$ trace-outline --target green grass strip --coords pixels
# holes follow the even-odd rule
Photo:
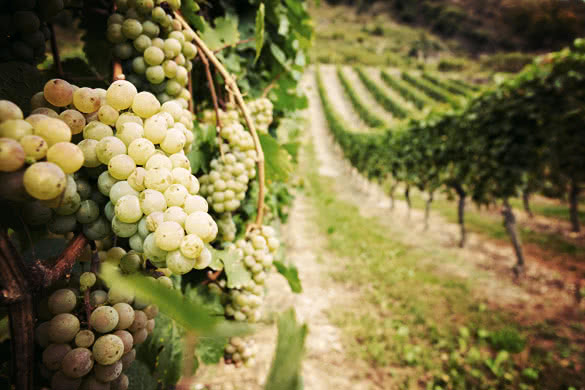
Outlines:
[[[337,74],[340,81],[343,87],[353,106],[356,110],[362,120],[369,126],[375,128],[387,128],[388,124],[381,118],[376,114],[369,109],[368,106],[361,98],[355,90],[343,72],[341,67],[337,67]]]
[[[442,91],[435,86],[431,83],[419,77],[414,76],[405,72],[402,72],[402,79],[417,88],[436,101],[450,104],[454,106],[459,106],[460,102],[455,98],[449,94]]]
[[[409,111],[405,108],[398,102],[394,100],[378,85],[371,79],[366,75],[362,68],[357,67],[354,68],[358,75],[360,79],[375,98],[387,111],[391,113],[398,118],[403,119],[409,116]]]
[[[459,79],[447,79],[450,83],[469,90],[474,92],[478,92],[481,88],[482,87],[472,84],[471,84]]]
[[[422,75],[423,78],[427,80],[433,84],[437,87],[445,90],[451,93],[465,97],[468,96],[468,91],[461,87],[449,83],[445,80],[439,78],[426,72],[425,71]]]
[[[415,105],[419,109],[423,108],[427,105],[432,105],[434,102],[425,95],[420,93],[409,85],[392,76],[386,71],[381,71],[381,77],[384,82],[391,88],[397,91],[405,100],[409,101]]]

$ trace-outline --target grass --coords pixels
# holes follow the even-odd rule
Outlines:
[[[332,272],[333,278],[360,292],[360,302],[356,307],[336,307],[329,310],[332,321],[343,329],[350,350],[393,383],[393,388],[461,389],[538,389],[533,379],[528,379],[524,373],[538,376],[539,370],[556,370],[556,359],[545,360],[546,356],[536,353],[521,365],[516,364],[512,352],[523,350],[532,332],[516,323],[510,314],[488,310],[484,302],[475,298],[473,292],[475,283],[486,275],[476,270],[466,278],[443,273],[440,269],[446,264],[462,265],[452,249],[416,247],[409,246],[402,241],[400,228],[390,231],[377,218],[363,217],[354,204],[337,198],[334,179],[318,176],[314,151],[309,147],[309,161],[305,161],[303,168],[307,174],[307,190],[315,212],[314,219],[328,243],[327,252],[345,260],[341,269]],[[565,347],[562,352],[577,356],[580,352],[568,351]],[[571,375],[577,384],[580,379]]]
[[[573,256],[581,256],[585,255],[585,248],[574,244],[566,240],[562,237],[553,233],[549,234],[534,231],[526,227],[519,225],[519,231],[523,242],[534,244],[546,251]],[[466,210],[465,219],[466,226],[469,231],[485,235],[496,240],[508,240],[509,238],[502,223],[502,218],[498,215],[488,215],[484,213],[477,212],[475,208],[467,206]],[[431,207],[433,211],[438,213],[449,222],[453,223],[457,223],[457,209],[455,203],[444,199],[436,199],[433,203]],[[425,200],[417,194],[413,194],[411,190],[411,196],[412,207],[418,209],[424,209],[425,205]],[[543,206],[533,205],[534,212],[539,213],[540,208],[555,210],[560,213],[561,206]],[[511,203],[517,209],[521,207],[521,200],[515,200]],[[404,200],[404,195],[397,193],[395,198]]]

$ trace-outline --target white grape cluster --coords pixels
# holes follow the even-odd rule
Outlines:
[[[191,61],[197,56],[197,48],[194,43],[194,34],[192,30],[183,28],[181,23],[171,15],[167,14],[161,3],[165,3],[174,11],[179,10],[181,5],[180,0],[171,1],[151,0],[116,0],[117,12],[109,16],[106,36],[109,42],[113,44],[114,56],[123,61],[124,72],[128,75],[128,80],[141,90],[149,90],[155,94],[161,103],[174,99],[180,99],[184,104],[192,98],[187,88],[189,73],[193,66]]]
[[[247,238],[238,240],[232,247],[236,250],[246,268],[252,274],[252,280],[241,289],[232,289],[229,293],[229,302],[225,308],[226,316],[237,321],[247,321],[253,323],[258,321],[261,316],[261,306],[263,302],[264,292],[264,284],[267,277],[267,273],[271,270],[275,254],[279,247],[280,243],[273,228],[269,226],[262,226],[262,228],[251,232]]]
[[[243,339],[239,337],[232,337],[229,341],[225,348],[225,352],[224,359],[227,363],[231,363],[238,367],[242,365],[249,367],[253,366],[255,364],[255,360],[258,350],[257,346],[252,338]]]
[[[130,82],[121,80],[113,83],[107,91],[107,103],[115,110],[126,110],[115,123],[115,131],[104,121],[93,122],[84,129],[86,161],[96,166],[107,165],[107,170],[98,177],[97,186],[100,192],[110,198],[104,209],[105,217],[111,221],[111,229],[117,237],[128,238],[130,247],[135,251],[143,253],[158,268],[167,268],[174,274],[185,274],[194,268],[203,269],[211,263],[211,255],[205,244],[214,240],[217,234],[217,224],[207,212],[208,205],[204,197],[198,196],[199,182],[191,173],[190,163],[184,152],[193,138],[192,133],[180,121],[184,111],[174,100],[161,105],[153,94],[146,92],[137,93],[136,89]]]
[[[229,126],[236,123],[240,123],[240,117],[238,112],[233,105],[228,105],[227,110],[218,109],[219,117],[222,126]],[[204,110],[201,115],[201,122],[214,125],[216,124],[216,112],[213,110]]]
[[[268,133],[269,127],[273,120],[273,105],[271,101],[267,98],[261,98],[248,102],[247,106],[249,110],[250,114],[255,126],[256,130],[262,133]]]
[[[218,235],[222,242],[232,242],[235,240],[237,232],[237,227],[232,217],[231,213],[223,213],[217,221],[218,229]]]
[[[100,288],[95,273],[85,272],[78,278],[81,291],[88,290],[90,315],[86,318],[86,303],[81,303],[78,297],[78,290],[73,288],[64,288],[56,290],[40,305],[39,318],[44,321],[36,327],[35,338],[38,345],[43,349],[41,373],[51,384],[52,390],[93,389],[127,390],[129,383],[128,377],[124,373],[136,358],[135,346],[143,343],[154,329],[158,308],[154,305],[144,305],[127,294],[122,294],[111,289],[107,291]],[[86,320],[80,323],[79,318]]]
[[[241,124],[235,123],[223,128],[220,135],[227,143],[222,145],[224,154],[212,160],[210,164],[211,170],[208,174],[200,177],[201,189],[201,194],[206,197],[209,204],[216,213],[233,212],[239,208],[248,188],[249,181],[256,176],[256,160],[257,156],[251,134],[245,131]]]
[[[59,14],[64,8],[64,0],[28,0],[26,1],[7,1],[1,2],[2,8],[0,11],[0,24],[2,27],[0,30],[0,62],[12,61],[16,60],[20,61],[33,62],[40,60],[44,57],[46,46],[46,42],[50,37],[50,31],[47,25],[47,21],[49,21]]]

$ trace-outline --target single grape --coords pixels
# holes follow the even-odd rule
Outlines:
[[[14,140],[9,138],[0,138],[0,171],[7,172],[13,172],[19,169],[24,166],[25,158],[26,157],[25,152],[21,144]]]
[[[111,176],[119,180],[123,180],[127,179],[130,175],[136,168],[136,164],[132,158],[125,154],[119,154],[111,158],[108,164],[108,171]]]
[[[47,101],[53,105],[57,107],[64,107],[72,104],[73,100],[73,87],[67,81],[59,79],[54,79],[47,82],[44,87],[44,96]]]
[[[90,240],[101,240],[108,236],[111,232],[111,229],[109,221],[102,217],[99,218],[92,222],[88,224],[83,224],[83,232],[86,237]]]
[[[79,170],[83,166],[84,160],[84,153],[77,145],[67,142],[58,142],[50,147],[47,152],[47,161],[55,163],[67,174],[73,173]]]
[[[194,268],[199,270],[207,268],[211,263],[212,261],[212,257],[211,253],[208,248],[203,248],[200,255],[197,259],[196,263],[194,266]]]
[[[170,207],[163,213],[164,221],[173,221],[178,223],[183,227],[184,227],[184,223],[186,219],[187,215],[183,210],[181,207],[175,206],[171,206],[173,207]]]
[[[129,378],[125,374],[121,374],[117,379],[111,382],[111,386],[110,390],[127,390],[129,386]]]
[[[132,19],[127,19],[123,22],[122,27],[122,32],[126,38],[133,40],[137,38],[141,35],[143,30],[142,25],[138,20]]]
[[[132,188],[127,181],[118,181],[112,186],[110,190],[109,195],[111,202],[115,205],[122,196],[128,195],[132,195],[139,196],[139,192]]]
[[[117,336],[123,341],[124,347],[124,354],[127,353],[132,350],[134,343],[133,337],[131,333],[125,330],[118,330],[113,333],[113,334]]]
[[[122,140],[127,147],[129,146],[131,142],[137,139],[142,138],[144,134],[144,130],[141,124],[136,123],[132,122],[125,122],[122,126],[117,128],[118,132],[117,132],[116,136]]]
[[[124,110],[130,107],[134,98],[137,93],[136,87],[131,83],[127,81],[123,80],[118,80],[111,84],[107,91],[106,100],[107,100],[107,104],[118,110]]]
[[[119,318],[118,313],[113,307],[109,306],[100,306],[93,311],[91,315],[89,320],[90,324],[94,329],[100,333],[107,333],[113,330],[118,324]]]
[[[188,258],[182,255],[182,251],[176,250],[168,253],[166,258],[167,268],[174,274],[182,275],[190,272],[193,268],[196,262],[195,258]]]
[[[85,88],[80,88],[73,93],[73,103],[76,109],[83,113],[92,113],[97,111],[100,107],[100,97],[96,91],[90,88],[83,87]]]
[[[152,43],[150,36],[149,38],[146,34],[142,34],[136,38],[133,43],[134,47],[139,53],[143,53],[147,48],[151,47]]]
[[[148,160],[145,166],[146,170],[151,170],[160,168],[161,169],[169,170],[169,171],[173,169],[172,160],[168,157],[163,154],[159,153],[154,153]]]
[[[48,332],[50,340],[55,343],[67,343],[74,339],[74,338],[80,329],[80,324],[78,319],[74,315],[67,313],[62,313],[57,315],[51,319]]]
[[[108,334],[100,337],[96,340],[93,346],[92,350],[96,363],[103,365],[108,365],[113,364],[119,360],[122,357],[124,349],[124,345],[121,339],[117,336],[112,334]]]
[[[155,66],[160,65],[163,61],[165,57],[164,52],[160,48],[155,46],[151,46],[144,51],[144,60],[147,64],[151,66]]]
[[[14,103],[10,101],[6,100],[0,100],[0,122],[13,119],[23,119],[23,114],[21,109]]]
[[[98,380],[95,376],[91,375],[92,376],[86,376],[82,381],[81,388],[79,389],[86,390],[112,390],[111,385],[111,383],[105,383]]]
[[[101,139],[96,147],[96,152],[97,156],[101,163],[108,164],[113,157],[119,155],[126,153],[126,145],[119,138],[112,136],[108,136]]]
[[[121,360],[114,363],[109,365],[105,365],[95,364],[94,369],[94,374],[97,379],[102,382],[107,383],[112,381],[118,378],[121,374],[123,370],[123,364]]]
[[[150,169],[147,168],[147,171],[144,180],[145,187],[156,191],[163,192],[172,184],[172,177],[171,173],[169,169],[160,168]]]
[[[93,222],[99,218],[100,213],[100,209],[98,204],[92,200],[88,199],[81,202],[80,206],[76,213],[76,217],[78,222],[82,224],[87,224]]]
[[[93,332],[89,330],[82,330],[76,335],[75,340],[75,344],[79,347],[84,348],[88,348],[92,345],[93,345],[95,338],[95,336]]]
[[[92,369],[94,364],[94,360],[92,354],[90,350],[86,348],[75,348],[67,353],[64,358],[61,365],[61,369],[64,374],[71,378],[80,378],[88,374]]]
[[[145,190],[144,182],[145,174],[146,176],[146,171],[145,169],[141,167],[137,167],[130,175],[127,180],[128,184],[135,190],[140,192]]]
[[[184,231],[180,224],[176,222],[170,221],[160,223],[155,233],[156,245],[161,249],[167,251],[173,251],[179,248],[182,240],[184,236]]]
[[[117,237],[128,238],[136,234],[137,230],[137,223],[125,223],[121,221],[115,216],[111,222],[112,230]]]
[[[105,124],[98,121],[89,122],[85,127],[83,131],[83,135],[84,139],[93,139],[99,141],[107,137],[111,137],[114,135],[113,131],[111,127]]]
[[[147,79],[150,84],[157,85],[163,83],[165,79],[165,73],[163,68],[160,64],[155,66],[151,66],[147,68],[145,74]]]
[[[90,297],[90,304],[94,307],[96,307],[104,304],[107,300],[107,294],[105,291],[101,290],[96,290],[91,292]]]
[[[40,136],[45,139],[50,146],[51,146],[59,142],[67,142],[71,141],[72,134],[70,128],[65,122],[60,119],[52,118],[47,117],[37,122],[34,127],[34,134]]]
[[[51,377],[51,390],[76,390],[80,388],[82,382],[81,378],[72,378],[68,376],[62,371],[58,371]]]
[[[66,354],[71,351],[71,347],[67,344],[50,344],[43,352],[42,357],[42,361],[45,366],[50,370],[55,371],[60,369],[62,361]]]
[[[50,323],[49,321],[39,324],[35,330],[35,340],[40,347],[45,348],[49,345],[49,341],[48,330]]]
[[[204,243],[198,235],[194,234],[187,234],[183,239],[181,243],[180,248],[181,254],[187,258],[195,259],[199,257],[204,248]]]
[[[210,215],[204,212],[198,211],[193,213],[188,216],[185,222],[185,229],[188,234],[197,234],[206,244],[212,241],[216,238],[218,231],[217,224],[213,220]]]
[[[96,150],[98,141],[94,139],[84,139],[77,145],[83,153],[84,157],[84,167],[93,168],[98,167],[101,163],[98,158]]]
[[[68,313],[72,312],[75,308],[77,304],[77,298],[75,294],[72,290],[68,289],[59,289],[52,293],[48,301],[48,306],[51,313],[55,315],[63,313]]]
[[[152,261],[157,262],[162,262],[166,261],[166,256],[167,252],[159,248],[156,243],[155,234],[151,232],[145,239],[143,245],[144,253],[145,257]]]
[[[127,223],[135,223],[139,221],[142,217],[143,213],[141,209],[140,202],[138,197],[134,195],[125,195],[118,200],[115,207],[115,214],[118,219],[122,222]]]
[[[110,126],[114,126],[119,118],[119,114],[118,110],[117,110],[111,106],[106,104],[105,104],[100,107],[98,114],[99,121]]]
[[[132,349],[131,351],[123,355],[121,359],[119,360],[122,362],[123,366],[123,370],[125,370],[129,368],[134,361],[136,357],[136,349]]]
[[[32,165],[26,170],[23,179],[23,183],[26,190],[31,196],[41,200],[46,200],[53,199],[62,193],[65,188],[67,181],[65,174],[59,166],[50,162],[40,162]]]
[[[12,119],[1,122],[0,127],[0,137],[14,139],[12,140],[20,141],[24,136],[28,136],[33,134],[33,126],[28,122],[24,120],[20,119]]]

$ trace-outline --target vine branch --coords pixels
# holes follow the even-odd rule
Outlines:
[[[258,135],[246,105],[237,84],[225,68],[210,49],[206,45],[196,32],[191,27],[182,16],[179,12],[175,12],[174,15],[180,21],[184,28],[188,29],[193,32],[194,39],[202,54],[206,56],[209,61],[214,65],[224,79],[226,86],[235,96],[236,102],[244,117],[247,127],[252,135],[257,155],[258,179],[259,186],[258,203],[258,212],[255,224],[259,226],[262,224],[264,213],[265,176],[264,165],[264,156]]]
[[[78,259],[85,246],[88,245],[89,241],[82,233],[78,233],[70,242],[54,264],[48,264],[44,262],[37,261],[35,265],[36,270],[34,271],[40,273],[42,277],[42,287],[47,287],[61,279],[70,271],[74,264]]]
[[[218,128],[221,132],[222,126],[219,113],[219,108],[216,91],[215,87],[211,73],[208,59],[204,56],[201,56],[201,59],[205,67],[206,72],[206,76],[210,90],[215,111],[216,117],[216,129]]]

